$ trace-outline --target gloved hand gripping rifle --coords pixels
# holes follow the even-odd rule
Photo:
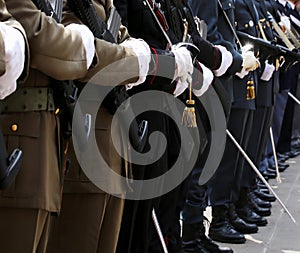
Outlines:
[[[130,118],[135,118],[131,107],[130,106],[130,98],[126,91],[125,86],[121,85],[119,86],[115,86],[111,92],[108,95],[104,102],[107,108],[112,114],[121,106],[120,120],[121,124],[130,125],[129,132],[129,137],[133,148],[140,152],[143,150],[146,143],[148,130],[148,122],[144,120],[138,125],[137,121],[128,122]],[[121,18],[114,8],[111,9],[110,14],[109,20],[111,25],[111,30],[109,30],[106,24],[98,15],[95,9],[91,0],[68,0],[69,6],[75,14],[92,32],[96,38],[102,39],[108,41],[112,43],[116,43],[120,25]]]

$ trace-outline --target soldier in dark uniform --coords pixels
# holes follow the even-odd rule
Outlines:
[[[291,150],[291,144],[292,128],[294,112],[295,103],[292,99],[288,99],[284,113],[283,122],[281,129],[280,134],[277,145],[277,151],[280,153],[290,157],[294,157],[300,154],[300,152],[295,150]],[[300,68],[300,64],[298,63],[290,68],[286,73],[282,73],[282,81],[289,84],[289,92],[295,95],[297,93],[298,77]],[[281,13],[285,15],[285,16],[289,18],[289,22],[293,27],[299,33],[300,29],[295,23],[300,22],[300,17],[299,13],[295,9],[295,5],[288,1],[284,5],[284,7],[280,9]],[[281,1],[279,1],[280,6],[283,6]],[[291,27],[288,28],[291,29]]]
[[[228,123],[228,127],[233,134],[242,145],[246,145],[249,132],[247,129],[251,127],[252,115],[252,111],[255,107],[254,100],[247,100],[247,89],[248,73],[241,67],[245,65],[245,58],[239,53],[237,45],[235,43],[235,38],[227,20],[223,13],[223,9],[227,14],[234,30],[234,5],[233,1],[222,1],[222,9],[218,5],[218,1],[192,1],[192,8],[199,18],[205,20],[208,26],[208,40],[215,44],[223,45],[233,54],[233,63],[226,73],[220,80],[228,92],[231,97],[232,107]],[[231,140],[227,140],[224,154],[220,165],[213,179],[210,183],[211,187],[210,201],[212,205],[213,217],[209,234],[213,240],[230,242],[243,243],[245,240],[244,236],[235,230],[229,222],[228,217],[229,206],[232,202],[232,196],[235,188],[234,183],[234,177],[237,173],[236,163],[238,163],[238,152]],[[203,201],[199,195],[191,201],[203,208]],[[254,229],[248,224],[244,223],[247,229]],[[192,221],[191,218],[188,220],[183,219],[186,224]],[[254,64],[253,68],[249,68],[253,71],[258,65]],[[239,76],[234,76],[238,73]]]
[[[272,107],[274,100],[273,84],[277,81],[272,79],[273,73],[275,69],[275,58],[269,60],[265,59],[261,64],[261,68],[255,73],[257,74],[256,79],[258,84],[256,92],[256,109],[254,113],[254,119],[249,143],[247,146],[246,151],[250,158],[256,165],[258,167],[268,139],[272,113]],[[236,15],[237,29],[255,37],[263,38],[267,37],[268,40],[273,41],[274,38],[270,23],[268,19],[265,6],[263,1],[242,0],[240,1],[236,1]],[[250,196],[249,194],[250,190],[255,183],[256,175],[253,170],[247,162],[245,162],[243,171],[239,180],[241,180],[241,185],[239,198],[237,202],[235,203],[239,217],[249,223],[253,223],[259,225],[263,225],[267,221],[256,215],[257,214],[264,216],[270,215],[270,211],[268,208],[264,208],[257,206],[254,198],[250,205]],[[246,11],[248,8],[251,20],[248,16],[244,20],[245,13],[240,11],[243,4],[247,4]],[[263,56],[263,48],[259,51]]]
[[[275,145],[277,144],[281,128],[283,116],[288,96],[287,93],[286,89],[283,84],[281,80],[282,75],[280,70],[278,75],[277,73],[276,79],[277,78],[279,78],[279,89],[275,96],[275,100],[273,116],[272,121],[272,127]],[[280,18],[277,12],[279,8],[282,8],[282,6],[278,4],[275,0],[265,0],[265,5],[267,10],[272,16],[274,18],[276,22],[280,22]],[[268,158],[273,156],[273,152],[272,147],[270,140],[269,139],[265,153],[260,164],[260,171],[263,171],[262,172],[267,170],[269,166],[269,160]],[[273,31],[274,35],[277,40],[277,42],[281,42],[279,37],[275,31]]]
[[[171,192],[163,196],[159,199],[144,201],[140,201],[136,203],[137,207],[136,215],[132,217],[133,211],[126,217],[136,220],[132,224],[131,232],[128,228],[128,220],[123,219],[124,228],[121,234],[118,248],[120,252],[128,251],[129,252],[161,252],[161,247],[153,227],[150,215],[153,207],[157,210],[158,218],[162,229],[163,235],[167,237],[169,251],[175,252],[180,251],[180,243],[173,241],[174,237],[174,233],[180,234],[180,231],[171,231],[174,227],[178,228],[179,213],[181,209],[177,203],[181,201],[184,196],[183,185],[181,185]],[[121,14],[127,12],[127,16],[123,17],[128,24],[130,35],[142,37],[150,44],[162,49],[166,48],[167,42],[150,11],[147,5],[143,1],[129,0],[127,2],[128,6],[127,11],[116,2],[117,7],[121,10]],[[162,165],[165,167],[159,167],[155,165],[146,166],[145,170],[147,174],[143,175],[145,178],[166,171],[174,161],[178,153],[180,142],[178,138],[176,129],[170,120],[166,133],[168,140],[168,153],[166,162]],[[210,68],[214,70],[225,69],[227,68],[221,59],[225,62],[225,48],[223,49],[224,55],[218,48],[196,36],[192,39],[200,44],[194,43],[198,46],[202,45],[199,56],[202,63],[206,64]],[[171,25],[168,33],[173,43],[180,41],[180,38],[174,37],[175,31]],[[168,14],[170,10],[166,9],[166,1],[158,1],[166,16],[166,20],[170,21]],[[158,119],[154,117],[149,119],[151,123],[156,125]],[[131,239],[123,239],[130,234],[132,232]],[[172,1],[171,2],[174,8],[173,11],[177,9]],[[131,203],[127,201],[127,209]],[[128,245],[128,241],[131,241],[131,245]],[[179,246],[175,250],[174,246]],[[182,198],[178,196],[182,194]]]
[[[289,166],[283,162],[291,156],[296,156],[298,152],[290,151],[289,152],[291,139],[291,131],[292,119],[290,119],[293,112],[293,108],[294,102],[288,99],[288,92],[291,87],[291,83],[294,90],[296,88],[298,68],[299,64],[296,64],[286,71],[282,70],[280,71],[279,82],[280,86],[279,92],[276,96],[274,110],[272,125],[274,140],[275,144],[279,149],[281,153],[288,151],[285,155],[279,154],[278,152],[279,167],[280,171],[283,171]],[[284,22],[283,18],[279,16],[278,11],[286,16],[283,17],[289,19],[286,21],[288,26],[292,23],[288,17],[291,12],[289,5],[291,5],[286,1],[281,1],[267,0],[266,3],[267,10],[271,13],[275,20],[278,22],[283,24]],[[272,146],[270,142],[268,142],[266,153],[264,158],[261,164],[261,171],[268,167],[275,168],[275,165],[273,155]],[[282,42],[278,35],[276,36],[280,39],[278,40],[282,45]],[[281,139],[279,145],[278,144],[279,138]],[[285,110],[287,110],[287,113],[285,117]],[[288,109],[286,106],[289,104]]]

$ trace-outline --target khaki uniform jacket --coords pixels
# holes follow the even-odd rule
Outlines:
[[[61,147],[59,139],[60,133],[58,118],[53,110],[45,110],[27,111],[12,113],[7,113],[0,115],[0,123],[4,133],[9,151],[17,147],[21,148],[24,152],[21,169],[12,186],[4,191],[0,192],[0,206],[5,207],[36,208],[54,212],[59,211],[61,206],[61,171],[59,157]],[[96,51],[93,65],[88,71],[86,65],[86,55],[81,38],[78,34],[64,28],[63,24],[57,24],[54,20],[38,10],[31,0],[7,0],[6,4],[9,11],[24,27],[30,47],[30,65],[29,76],[26,82],[18,87],[23,88],[48,88],[52,85],[50,77],[59,80],[78,79],[87,80],[97,72],[112,61],[128,56],[135,56],[131,50],[95,39]],[[138,72],[138,63],[135,57],[131,68]],[[18,124],[18,131],[12,131],[12,124]]]
[[[123,176],[128,176],[128,169],[125,168],[120,157],[114,148],[111,138],[111,125],[112,115],[109,114],[105,108],[101,107],[98,113],[95,123],[95,134],[99,150],[100,151],[108,166],[116,173]],[[97,187],[88,179],[77,160],[75,154],[73,147],[70,147],[68,155],[71,161],[69,173],[66,175],[64,183],[64,193],[101,193],[103,191]],[[128,185],[123,182],[113,179],[107,173],[103,173],[103,178],[100,180],[110,189],[110,193],[117,194],[124,194],[128,189]],[[112,0],[102,0],[104,1],[96,0],[93,3],[99,17],[104,21],[106,21],[108,13],[112,5]],[[128,72],[131,72],[136,68],[131,65],[133,63],[124,64],[124,60],[117,69]],[[119,34],[119,42],[120,42],[129,37],[127,30],[124,26],[121,26]],[[64,21],[68,23],[72,22],[76,23],[81,21],[74,19],[74,15],[64,15]],[[105,63],[108,59],[110,64],[116,60],[108,54],[102,57],[105,59]],[[98,41],[105,44],[108,42]],[[65,9],[68,13],[67,5]],[[122,134],[120,132],[120,139]]]

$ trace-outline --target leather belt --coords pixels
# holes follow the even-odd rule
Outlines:
[[[15,92],[8,97],[1,101],[0,102],[0,112],[3,113],[24,112],[35,111],[55,111],[55,106],[53,96],[53,92],[51,88],[45,87],[21,87],[23,88],[18,88]]]

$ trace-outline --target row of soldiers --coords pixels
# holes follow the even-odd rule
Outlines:
[[[17,147],[24,151],[20,171],[9,187],[1,192],[0,202],[1,248],[3,252],[67,252],[130,253],[163,252],[162,242],[168,248],[168,252],[233,252],[230,248],[218,246],[212,239],[219,242],[242,243],[246,241],[244,234],[256,233],[259,226],[265,226],[268,222],[263,216],[270,215],[270,201],[274,201],[274,196],[267,193],[263,186],[229,137],[224,143],[224,152],[212,178],[200,184],[199,179],[205,170],[213,142],[214,128],[200,98],[214,88],[220,97],[227,122],[226,126],[249,156],[257,167],[268,155],[266,149],[272,118],[279,117],[273,105],[277,103],[278,87],[288,77],[296,78],[299,72],[299,65],[294,64],[298,59],[286,57],[285,62],[280,62],[283,55],[269,54],[263,58],[265,49],[255,46],[251,49],[244,47],[244,41],[237,38],[237,31],[262,39],[288,47],[278,30],[274,30],[274,22],[280,21],[283,30],[299,29],[297,10],[291,15],[291,10],[278,8],[283,4],[272,0],[220,0],[165,1],[135,0],[97,1],[91,2],[99,18],[106,23],[115,5],[121,16],[123,25],[118,31],[117,44],[97,37],[74,10],[70,0],[64,2],[62,15],[57,19],[41,10],[39,1],[7,0],[1,2],[2,65],[0,126],[9,152]],[[122,159],[114,146],[112,134],[118,134],[117,139],[123,140],[123,130],[112,131],[112,113],[106,104],[101,105],[96,115],[92,115],[94,137],[107,166],[116,174],[126,177],[125,182],[117,180],[101,168],[105,164],[93,164],[93,154],[80,153],[65,132],[66,113],[59,100],[63,91],[59,89],[61,81],[74,80],[76,85],[82,86],[92,79],[95,93],[106,92],[102,88],[112,82],[97,76],[101,72],[114,81],[115,73],[130,73],[131,77],[120,80],[130,96],[153,90],[163,91],[164,97],[151,97],[143,100],[145,108],[155,103],[162,112],[173,110],[176,106],[168,101],[171,93],[173,100],[193,101],[196,111],[197,133],[201,138],[201,146],[187,151],[193,155],[178,158],[183,146],[178,127],[181,123],[163,113],[151,110],[138,115],[137,121],[148,121],[148,136],[157,131],[163,132],[167,140],[166,149],[158,160],[141,164],[129,163]],[[181,182],[165,192],[166,178],[146,189],[150,197],[142,198],[145,189],[134,189],[130,179],[148,181],[169,172],[174,164],[179,164],[180,170],[178,177]],[[100,173],[100,180],[109,190],[98,185],[81,163],[81,156],[86,156]],[[188,18],[191,11],[207,24],[207,39],[197,30]],[[205,230],[203,213],[208,205],[212,206],[212,220],[208,237]],[[142,152],[146,153],[150,150],[160,150],[162,139],[152,139],[151,145],[147,142]],[[152,219],[153,215],[158,219],[163,236],[159,237]],[[97,106],[97,96],[88,101],[89,106]],[[125,200],[133,192],[141,198]],[[121,146],[129,153],[128,140]],[[169,75],[165,78],[157,75],[167,70]],[[263,173],[265,177],[272,177],[271,171]],[[184,223],[181,236],[180,215]],[[180,44],[187,36],[189,44]],[[196,157],[191,166],[190,157]],[[189,86],[193,78],[193,89]],[[167,63],[161,56],[167,57]]]

